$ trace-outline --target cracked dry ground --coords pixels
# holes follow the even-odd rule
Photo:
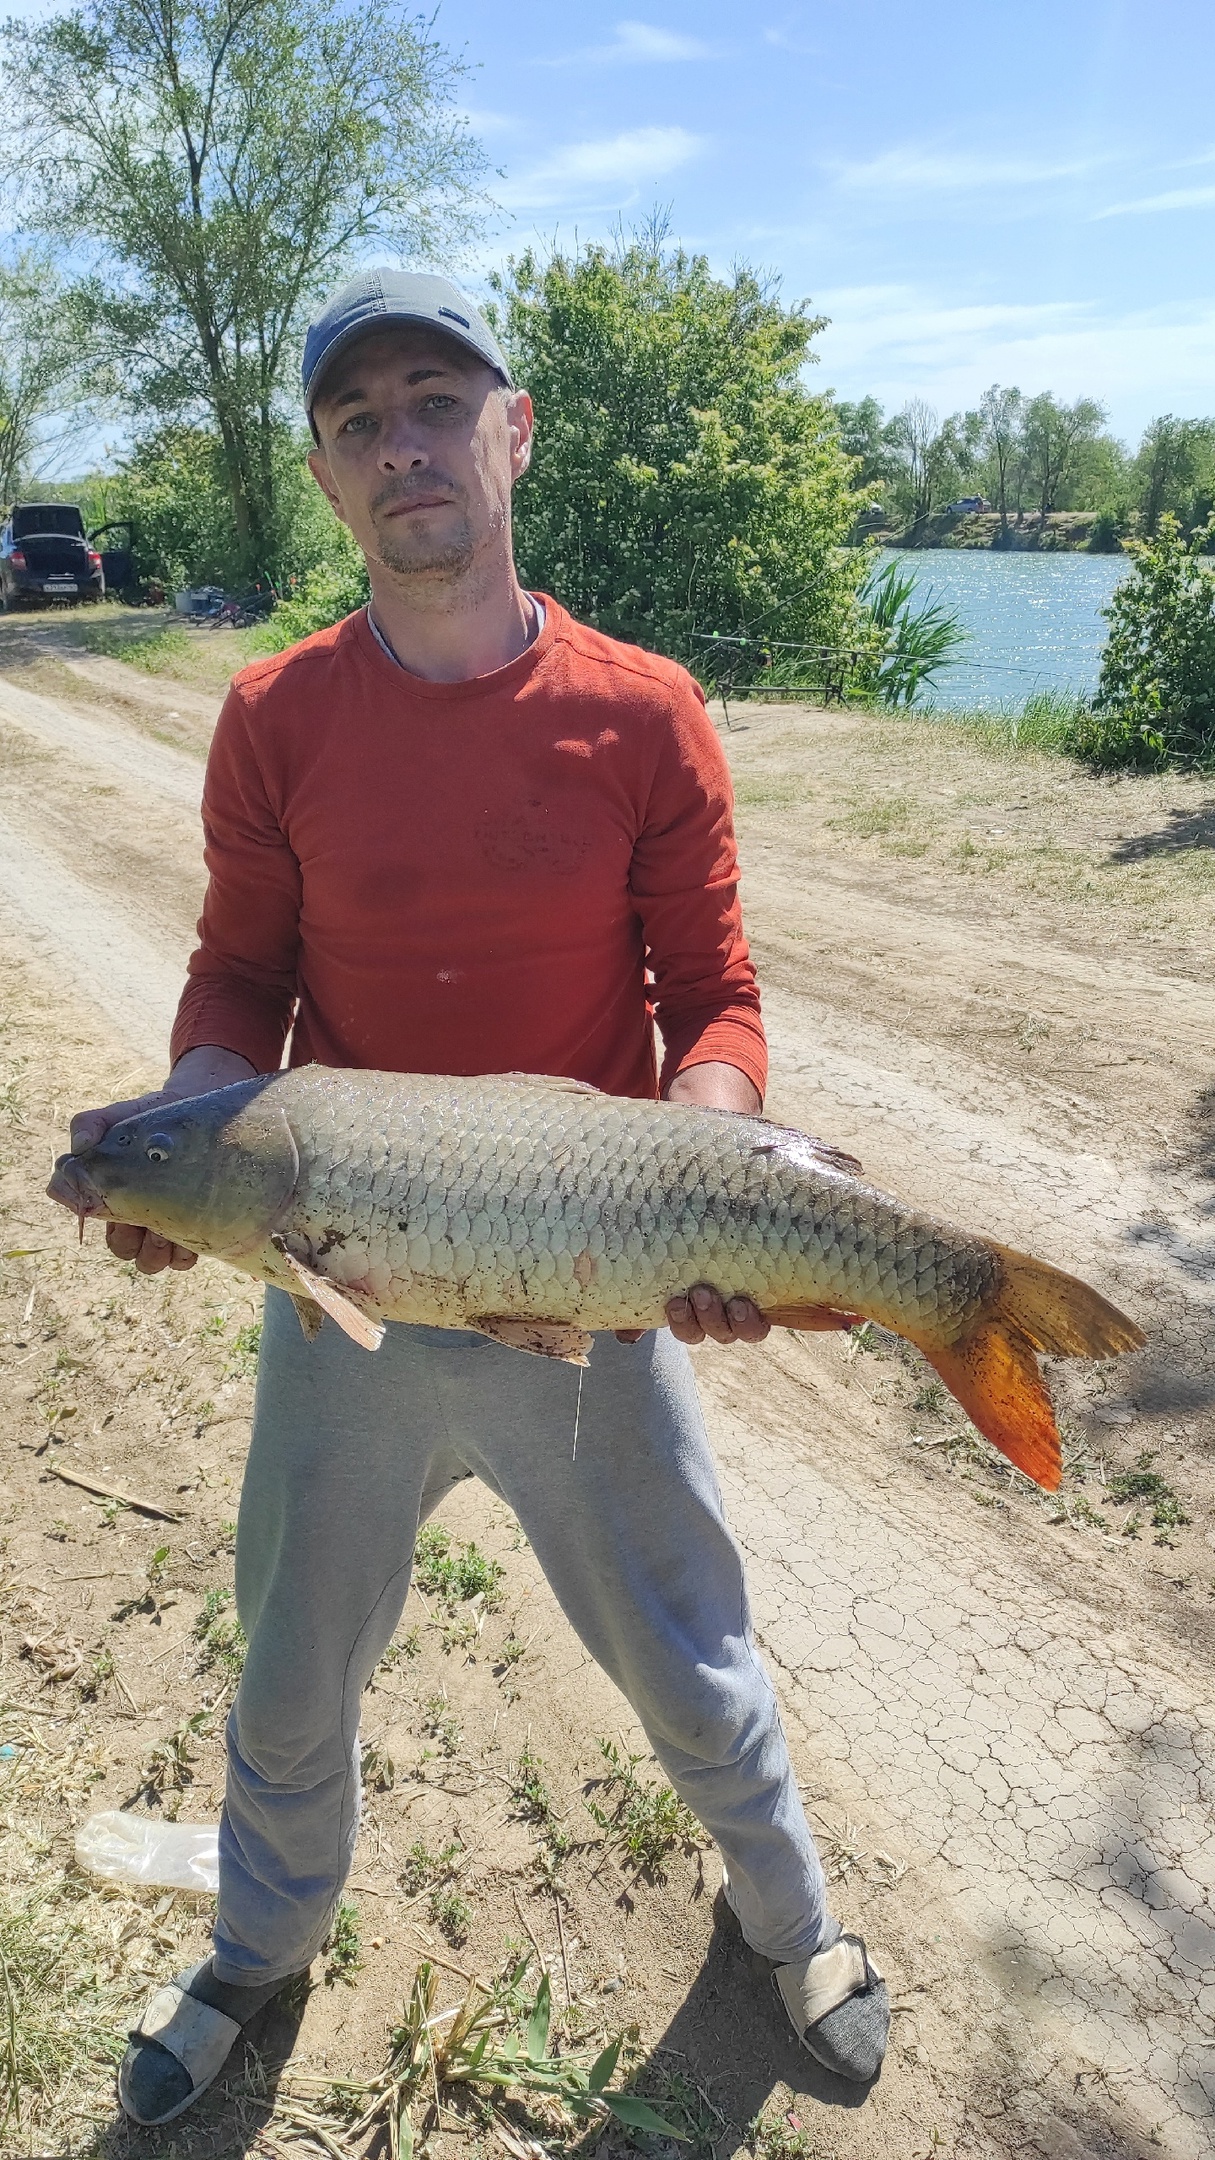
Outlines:
[[[1061,1501],[1046,1503],[975,1442],[918,1362],[881,1336],[859,1344],[777,1335],[758,1353],[701,1353],[698,1369],[732,1522],[748,1554],[756,1619],[844,1918],[862,1927],[892,1983],[896,2034],[882,2082],[860,2109],[813,2071],[769,2020],[764,1975],[713,1917],[714,1858],[676,1857],[664,1886],[626,1889],[617,1864],[572,1867],[564,1922],[575,1993],[609,2029],[636,2019],[654,2093],[682,2075],[708,2099],[701,2133],[716,2150],[909,2160],[915,2154],[1203,2156],[1215,2111],[1215,1759],[1208,1656],[1215,1627],[1212,1298],[1211,894],[1215,812],[1201,780],[1097,782],[1051,759],[1005,760],[944,728],[752,706],[723,735],[736,775],[748,914],[774,1050],[770,1112],[853,1148],[879,1183],[1088,1275],[1150,1328],[1149,1349],[1112,1367],[1054,1368],[1070,1466]],[[44,1249],[4,1268],[3,1428],[13,1467],[8,1556],[15,1578],[43,1593],[42,1618],[89,1630],[58,1581],[122,1562],[136,1573],[160,1534],[126,1516],[107,1531],[31,1450],[56,1344],[72,1352],[81,1413],[53,1444],[54,1460],[161,1498],[183,1484],[179,1606],[144,1624],[150,1668],[124,1668],[140,1718],[119,1699],[78,1713],[105,1745],[108,1776],[68,1812],[129,1796],[130,1764],[199,1701],[187,1621],[225,1565],[217,1525],[232,1514],[247,1430],[248,1384],[198,1346],[198,1328],[221,1306],[231,1335],[254,1293],[212,1267],[168,1288],[129,1283],[90,1246],[79,1259],[36,1196],[68,1107],[154,1075],[201,889],[194,807],[213,698],[25,637],[8,646],[1,681],[0,893],[6,942],[6,1075],[20,1064],[20,1124],[3,1133],[10,1245]],[[494,1677],[493,1636],[453,1655],[423,1628],[421,1664],[399,1663],[369,1699],[367,1727],[397,1760],[397,1790],[374,1798],[359,1865],[364,1934],[382,1930],[356,1989],[318,1990],[305,2014],[295,2059],[375,2067],[391,2012],[427,1937],[400,1914],[393,1865],[421,1827],[429,1844],[463,1834],[474,1920],[455,1962],[490,1970],[525,1912],[546,1955],[558,1951],[552,1895],[538,1894],[527,1831],[503,1816],[504,1773],[530,1733],[567,1810],[595,1769],[595,1734],[632,1729],[621,1701],[585,1662],[495,1503],[469,1486],[449,1524],[503,1558],[513,1628],[529,1642],[516,1690]],[[425,1704],[443,1687],[465,1733],[459,1773],[401,1777],[426,1746]],[[219,2099],[194,2134],[200,2153],[254,2149],[238,2098]],[[214,1742],[182,1813],[213,1814],[220,1766]],[[88,1546],[48,1543],[44,1531],[67,1514]],[[35,1675],[11,1666],[4,1692],[31,1698]],[[147,1377],[158,1326],[176,1347]],[[31,1290],[54,1333],[22,1321]],[[197,1440],[189,1404],[215,1390]],[[167,1639],[181,1661],[151,1670]]]

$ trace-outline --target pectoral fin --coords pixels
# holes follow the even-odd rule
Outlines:
[[[300,1283],[305,1294],[304,1301],[331,1317],[344,1332],[363,1348],[372,1351],[379,1349],[385,1330],[384,1323],[372,1320],[355,1305],[336,1284],[305,1266],[288,1250],[281,1236],[275,1235],[271,1241]],[[310,1326],[301,1313],[301,1323],[307,1336]]]
[[[475,1330],[506,1346],[585,1367],[589,1363],[588,1354],[594,1340],[591,1334],[575,1325],[505,1316],[480,1316],[472,1319],[469,1324]]]
[[[324,1314],[320,1306],[313,1298],[300,1295],[292,1297],[292,1302],[303,1333],[308,1342],[314,1341],[319,1334],[323,1323]]]

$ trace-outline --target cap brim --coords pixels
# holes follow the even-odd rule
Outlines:
[[[458,328],[436,323],[431,314],[401,310],[386,311],[352,324],[337,335],[320,356],[304,389],[304,409],[310,416],[316,400],[323,388],[325,378],[338,359],[360,340],[396,327],[415,327],[427,329],[435,336],[456,345],[479,361],[499,377],[507,388],[515,388],[510,374],[471,339],[463,335]]]

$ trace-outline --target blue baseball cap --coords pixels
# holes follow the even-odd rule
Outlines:
[[[326,369],[339,354],[363,336],[399,323],[423,325],[455,340],[490,366],[510,389],[515,386],[506,360],[484,317],[454,283],[442,276],[380,267],[359,272],[333,294],[307,331],[302,368],[304,405],[309,417]]]

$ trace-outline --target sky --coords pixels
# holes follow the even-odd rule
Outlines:
[[[808,299],[831,323],[819,340],[815,383],[852,399],[872,392],[889,411],[918,396],[945,412],[973,405],[992,381],[1102,401],[1114,432],[1133,443],[1154,413],[1215,413],[1215,8],[1206,0],[970,0],[817,0],[817,4],[665,5],[629,15],[571,0],[535,0],[513,10],[481,0],[443,0],[436,33],[471,63],[465,93],[470,119],[499,175],[491,184],[499,209],[492,233],[467,266],[468,281],[529,243],[598,238],[668,208],[672,235],[726,273],[740,259],[778,276],[785,300]]]

